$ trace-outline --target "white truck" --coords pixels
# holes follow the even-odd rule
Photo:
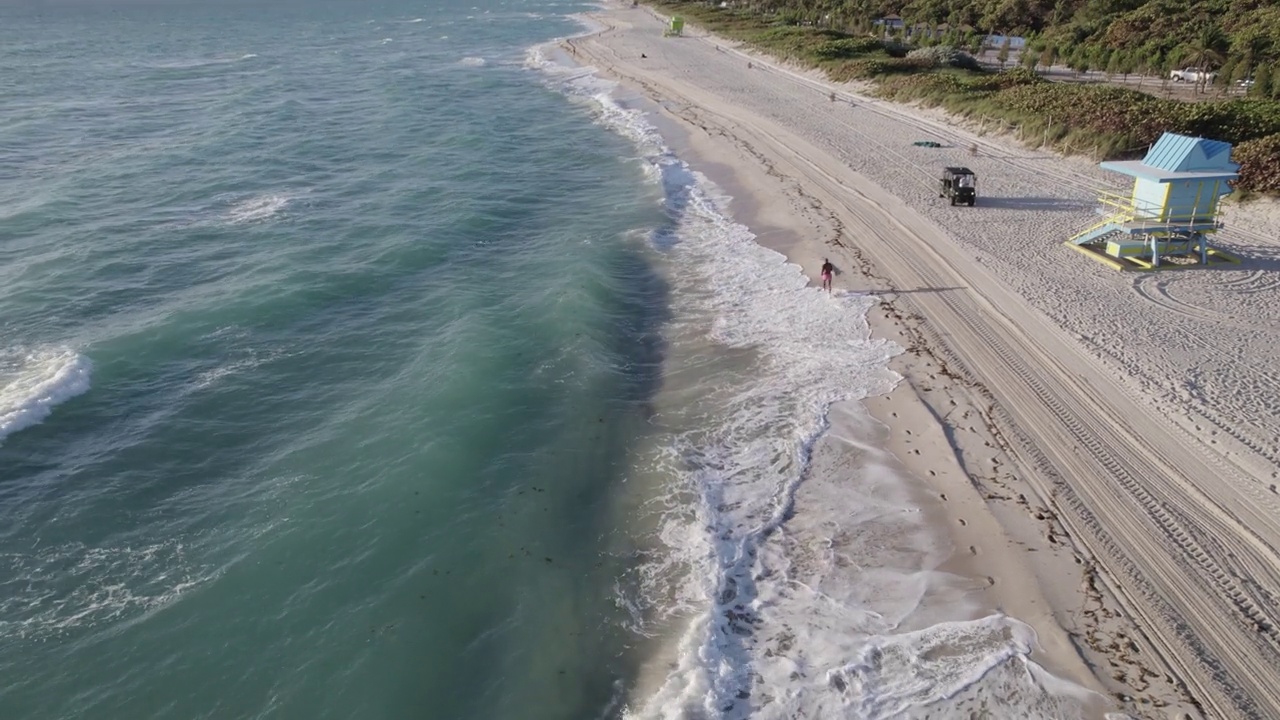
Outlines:
[[[1172,70],[1170,73],[1170,79],[1176,82],[1206,83],[1212,83],[1218,73],[1199,68],[1185,68],[1180,70]]]

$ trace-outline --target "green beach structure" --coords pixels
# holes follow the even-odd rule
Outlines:
[[[668,26],[664,31],[664,36],[671,37],[678,37],[682,35],[684,26],[684,20],[682,16],[677,15],[670,18]]]
[[[1105,219],[1068,240],[1067,245],[1116,269],[1156,270],[1199,267],[1215,264],[1240,262],[1237,258],[1209,244],[1209,237],[1223,226],[1218,218],[1221,198],[1231,192],[1230,181],[1238,177],[1239,165],[1230,160],[1232,147],[1231,143],[1165,132],[1142,160],[1101,162],[1099,167],[1135,178],[1132,190],[1128,196],[1108,193],[1100,197],[1100,211]]]

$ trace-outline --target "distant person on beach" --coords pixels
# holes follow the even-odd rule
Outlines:
[[[824,262],[821,268],[821,273],[822,288],[829,293],[831,292],[832,284],[832,278],[834,270],[834,266],[830,263],[828,259],[824,258]]]

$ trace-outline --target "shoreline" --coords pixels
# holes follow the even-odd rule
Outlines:
[[[1082,606],[1091,599],[1082,584],[1056,588],[1051,601],[1038,579],[1080,574],[1079,562],[1066,544],[1051,539],[1064,534],[1050,522],[1016,522],[1017,518],[998,518],[984,503],[993,491],[976,479],[992,467],[1011,464],[983,416],[979,402],[933,353],[921,333],[919,316],[905,316],[893,303],[882,299],[867,315],[873,337],[891,340],[904,349],[887,366],[902,377],[890,393],[834,404],[828,411],[833,418],[850,412],[851,404],[864,411],[883,428],[880,446],[908,479],[930,487],[933,503],[920,509],[946,524],[942,529],[953,543],[953,555],[937,569],[977,581],[974,592],[986,606],[1034,627],[1040,646],[1030,657],[1055,675],[1107,697],[1108,687],[1087,668],[1098,660],[1084,655],[1055,616],[1066,609]],[[785,201],[785,193],[767,192],[779,179],[760,165],[723,162],[727,150],[714,135],[693,136],[691,126],[666,113],[665,108],[646,97],[647,103],[658,110],[655,122],[676,153],[731,197],[728,210],[734,219],[752,230],[758,243],[785,256],[788,262],[801,266],[814,288],[822,254],[804,239],[799,224],[820,235],[832,234],[832,228],[812,217],[798,217]],[[859,290],[848,286],[852,281],[875,293],[877,283],[864,259],[855,267],[837,267],[836,289]],[[846,424],[834,420],[819,443],[841,444]],[[1023,557],[1033,553],[1053,561],[1034,569]]]
[[[863,405],[888,428],[888,449],[911,474],[934,487],[956,548],[955,566],[989,569],[991,603],[1037,628],[1040,648],[1037,654],[1052,672],[1103,692],[1134,717],[1197,717],[1265,706],[1274,699],[1263,692],[1248,700],[1205,674],[1206,647],[1248,628],[1189,606],[1205,593],[1199,582],[1167,578],[1154,547],[1131,559],[1114,537],[1120,532],[1126,544],[1143,543],[1142,529],[1098,519],[1099,511],[1121,517],[1129,498],[1106,498],[1084,481],[1094,472],[1086,467],[1142,437],[1173,455],[1180,416],[1162,419],[1110,447],[1093,448],[1083,457],[1048,417],[1036,417],[1037,403],[1081,405],[1080,386],[1055,364],[1090,365],[1085,357],[1046,348],[1063,334],[1047,317],[1022,314],[1017,335],[1004,325],[1002,342],[1028,342],[1019,356],[1059,383],[1058,400],[1019,396],[1019,384],[1036,382],[1016,367],[1004,370],[1010,349],[991,346],[980,326],[984,315],[1009,315],[1019,288],[1004,288],[991,272],[958,255],[940,229],[909,206],[917,197],[896,197],[787,128],[701,87],[695,72],[657,57],[660,26],[649,9],[611,8],[591,15],[603,28],[561,43],[575,58],[654,105],[679,155],[734,198],[730,213],[755,233],[757,243],[782,253],[813,279],[824,254],[837,261],[836,286],[877,294],[882,302],[868,314],[874,337],[892,340],[906,349],[889,366],[905,378],[889,395],[869,398]],[[1127,379],[1114,390],[1094,389],[1076,415],[1110,412],[1108,423],[1136,423],[1135,412],[1102,404],[1127,402],[1131,384]],[[1183,620],[1199,628],[1195,638],[1178,637],[1168,600],[1144,587],[1132,587],[1135,577],[1172,584]],[[671,41],[672,52],[712,59],[730,52],[704,36]],[[1150,480],[1189,482],[1179,476],[1163,477],[1167,463],[1120,486],[1139,500],[1165,490],[1140,486]],[[922,262],[910,262],[894,242],[898,233],[924,244],[913,245]],[[863,100],[853,90],[827,83],[853,107]],[[895,111],[926,128],[931,121],[900,105]],[[984,155],[1002,148],[999,140],[981,139]],[[1233,469],[1247,472],[1255,460],[1234,459]],[[1093,439],[1066,425],[1077,445]],[[1227,243],[1257,240],[1244,230]],[[775,61],[734,50],[765,65]],[[648,47],[651,60],[640,60],[638,49]],[[961,307],[976,302],[982,315]],[[1228,547],[1245,551],[1240,539]]]

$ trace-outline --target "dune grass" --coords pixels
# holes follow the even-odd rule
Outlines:
[[[950,66],[902,44],[827,28],[789,24],[780,18],[744,9],[675,0],[651,0],[650,4],[666,14],[678,14],[728,39],[736,40],[781,59],[823,70],[833,82],[870,81],[881,98],[941,108],[962,117],[980,120],[1018,135],[1027,144],[1047,146],[1065,153],[1090,155],[1096,160],[1138,158],[1165,131],[1224,140],[1236,145],[1234,159],[1242,165],[1238,189],[1257,193],[1280,194],[1280,101],[1240,99],[1195,103],[1160,98],[1131,89],[1104,84],[1053,83],[1022,67],[999,72]]]

